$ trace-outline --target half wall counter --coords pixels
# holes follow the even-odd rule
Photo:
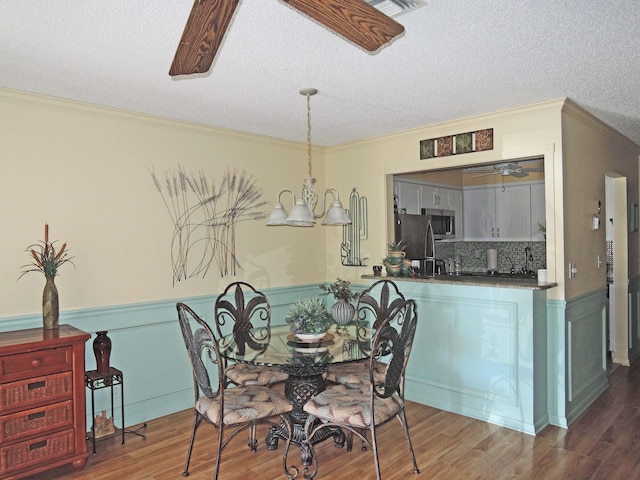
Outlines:
[[[539,285],[535,279],[509,279],[482,277],[444,276],[433,278],[387,277],[365,275],[361,278],[374,282],[384,278],[395,282],[405,297],[415,299],[418,306],[418,328],[407,370],[406,398],[432,407],[482,420],[530,434],[535,434],[549,424],[548,402],[546,290],[558,284],[552,283]]]

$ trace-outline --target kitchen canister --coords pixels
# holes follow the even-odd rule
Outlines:
[[[538,283],[540,284],[544,284],[547,283],[547,269],[538,269],[537,272]]]
[[[487,270],[492,271],[497,270],[497,250],[495,249],[488,249],[487,252]]]

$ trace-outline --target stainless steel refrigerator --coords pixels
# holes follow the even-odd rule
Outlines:
[[[407,259],[419,262],[420,275],[432,276],[435,271],[435,242],[433,234],[433,230],[428,215],[402,214],[394,214],[395,226],[395,241],[402,240],[407,246],[405,250]]]

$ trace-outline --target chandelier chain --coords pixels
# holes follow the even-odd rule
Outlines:
[[[307,133],[308,155],[308,177],[311,178],[312,176],[312,159],[311,136],[311,115],[310,100],[310,96],[311,95],[307,94]]]

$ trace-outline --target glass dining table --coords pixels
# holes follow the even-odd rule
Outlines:
[[[314,395],[324,390],[326,373],[331,365],[350,362],[368,358],[370,341],[365,339],[369,335],[357,334],[355,325],[341,326],[332,326],[321,341],[311,342],[301,342],[292,334],[288,325],[271,327],[270,331],[260,328],[253,329],[245,338],[232,333],[219,339],[220,354],[227,359],[236,362],[270,366],[284,371],[288,376],[285,385],[285,395],[293,406],[290,416],[293,426],[291,442],[301,447],[301,456],[303,465],[311,465],[311,454],[305,447],[306,439],[303,427],[308,416],[303,409],[306,402]],[[335,447],[342,447],[345,442],[345,435],[340,429],[326,428],[318,432],[310,441],[315,444],[333,437]],[[279,439],[288,440],[288,429],[286,424],[281,424],[279,428],[271,428],[266,439],[267,449],[277,449]]]

